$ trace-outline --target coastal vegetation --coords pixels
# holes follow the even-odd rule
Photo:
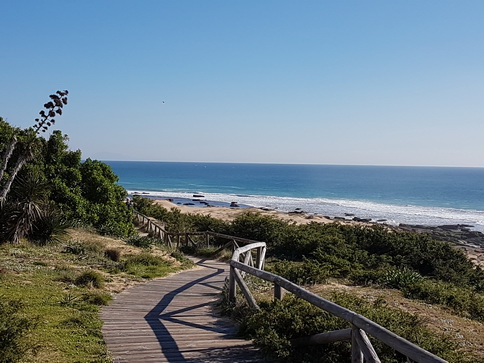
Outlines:
[[[124,188],[116,184],[118,179],[109,166],[99,161],[88,159],[83,161],[80,150],[70,151],[67,144],[68,136],[55,129],[47,139],[41,135],[56,123],[54,117],[62,115],[64,107],[67,103],[68,91],[57,91],[44,106],[32,127],[25,129],[14,127],[0,117],[0,243],[11,242],[18,244],[23,238],[41,245],[61,236],[66,226],[92,226],[103,234],[126,237],[134,232],[130,211],[123,201],[127,194]]]
[[[268,247],[266,269],[309,288],[330,283],[347,286],[349,291],[353,286],[398,290],[403,298],[434,304],[457,315],[482,325],[484,314],[484,272],[467,259],[464,253],[447,242],[437,241],[426,235],[378,225],[350,225],[335,223],[326,224],[314,223],[299,225],[256,213],[242,213],[231,222],[226,222],[207,216],[180,213],[177,209],[168,210],[145,198],[135,197],[135,207],[142,213],[160,219],[174,232],[211,231],[266,242]],[[255,313],[248,311],[246,307],[238,307],[242,312],[233,312],[234,305],[229,308],[242,325],[243,331],[274,357],[286,361],[312,361],[307,354],[311,349],[290,349],[289,338],[340,328],[341,323],[333,322],[323,311],[314,311],[302,302],[289,297],[277,302],[266,301],[263,292],[260,296],[262,310]],[[453,362],[466,361],[455,342],[450,341],[448,337],[427,330],[421,318],[387,306],[383,300],[369,302],[361,298],[346,294],[337,294],[328,298],[358,312],[425,348]],[[330,362],[342,362],[339,343],[332,347],[326,346],[324,352]],[[398,355],[384,353],[386,361],[402,361]],[[323,354],[320,347],[315,349],[317,358]],[[283,311],[289,317],[285,321],[281,316]],[[471,354],[467,361],[477,361]]]
[[[111,362],[110,358],[103,340],[101,329],[102,325],[99,315],[100,308],[109,303],[113,294],[138,281],[163,276],[191,266],[191,262],[182,255],[175,253],[158,244],[150,244],[145,247],[137,247],[122,240],[100,235],[94,230],[78,228],[67,230],[63,241],[42,246],[26,242],[16,245],[8,243],[0,246],[0,362],[43,362],[47,361],[62,362]]]

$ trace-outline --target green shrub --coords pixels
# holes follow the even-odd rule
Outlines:
[[[231,224],[229,230],[230,234],[240,237],[260,241],[264,241],[271,245],[276,245],[285,239],[285,236],[288,232],[290,225],[286,222],[270,216],[265,216],[258,213],[249,212],[245,212],[238,216]]]
[[[324,268],[318,262],[311,260],[305,259],[301,262],[287,261],[281,261],[270,264],[266,268],[268,271],[281,276],[297,284],[302,285],[325,283],[330,275],[329,271]]]
[[[155,238],[144,236],[135,235],[125,240],[128,244],[138,247],[143,248],[148,248],[152,246],[153,245],[160,244],[160,240]]]
[[[0,362],[9,363],[24,361],[26,353],[35,351],[35,345],[27,338],[29,333],[39,324],[38,318],[29,316],[24,316],[21,311],[23,307],[22,302],[17,300],[8,300],[1,296],[0,301]]]
[[[409,298],[421,299],[429,303],[445,305],[451,308],[457,313],[479,321],[484,321],[484,296],[466,287],[460,287],[453,284],[440,281],[424,280],[420,282],[406,286],[403,290],[405,296]]]
[[[418,273],[408,268],[405,267],[401,269],[390,269],[384,272],[379,281],[381,284],[387,287],[394,288],[402,290],[421,282],[425,279]]]
[[[74,283],[78,286],[87,287],[102,288],[104,285],[104,280],[103,276],[99,273],[95,271],[90,270],[84,272],[75,279]]]
[[[350,356],[350,345],[346,342],[340,342],[316,346],[293,347],[290,343],[292,339],[329,331],[348,328],[349,323],[289,294],[282,301],[266,302],[260,303],[261,310],[247,314],[245,319],[241,325],[241,333],[251,338],[270,358],[286,362],[325,362],[336,363],[348,361]],[[359,298],[346,294],[339,293],[332,296],[331,300],[338,304],[365,316],[401,336],[416,343],[423,348],[452,362],[472,362],[471,358],[467,359],[449,339],[436,336],[423,326],[419,318],[408,313],[387,307],[380,299],[371,304]],[[406,357],[387,346],[371,338],[375,349],[383,362],[407,362]]]
[[[172,252],[171,252],[170,256],[174,258],[179,262],[181,263],[182,267],[186,268],[190,267],[194,265],[192,261],[184,255],[181,251],[176,250]]]

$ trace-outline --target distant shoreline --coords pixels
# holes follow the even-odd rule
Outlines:
[[[230,221],[234,219],[242,213],[249,211],[275,217],[280,219],[298,224],[308,224],[312,222],[323,223],[332,223],[336,222],[353,225],[374,225],[379,224],[402,230],[429,234],[435,239],[447,241],[470,248],[484,249],[484,234],[478,231],[469,230],[471,226],[459,224],[432,226],[400,224],[396,226],[392,225],[386,224],[384,219],[379,221],[374,221],[351,215],[343,217],[333,216],[324,216],[307,213],[300,209],[295,210],[292,212],[286,212],[265,208],[261,208],[245,205],[234,204],[223,202],[213,202],[203,199],[203,195],[192,199],[184,198],[158,198],[150,197],[158,204],[168,209],[177,208],[184,213],[207,215],[226,221]]]
[[[274,217],[287,222],[299,224],[308,224],[313,222],[320,223],[341,223],[351,225],[374,225],[377,223],[369,222],[360,222],[348,219],[329,218],[321,216],[305,214],[303,211],[285,212],[247,206],[241,207],[219,206],[195,205],[196,201],[182,203],[180,198],[152,198],[156,204],[169,210],[176,207],[181,213],[205,215],[228,222],[232,221],[238,216],[245,212],[251,212],[258,213],[262,215]],[[462,250],[473,263],[484,268],[484,234],[477,231],[471,231],[464,226],[458,225],[451,225],[434,227],[426,226],[420,226],[402,225],[400,226],[387,226],[390,228],[396,228],[397,230],[410,231],[420,233],[427,233],[433,238],[437,240],[447,241],[453,244],[458,248]]]

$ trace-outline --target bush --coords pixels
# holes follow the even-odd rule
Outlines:
[[[394,288],[402,290],[421,282],[425,279],[418,273],[405,267],[401,269],[390,269],[385,272],[381,277],[379,282],[383,285],[387,287]]]
[[[285,236],[289,229],[289,224],[271,216],[264,216],[258,213],[246,212],[237,217],[232,223],[229,230],[230,234],[240,237],[266,242],[270,245],[276,245],[283,241]]]
[[[297,284],[302,285],[325,283],[330,275],[329,271],[324,268],[317,262],[312,260],[305,259],[301,262],[287,261],[280,261],[267,266],[267,270],[273,273],[281,276]]]
[[[35,351],[35,346],[31,341],[27,339],[28,334],[38,325],[38,318],[26,317],[21,312],[23,306],[21,301],[13,300],[8,300],[2,297],[0,301],[0,362],[9,363],[24,361],[24,357],[28,352]]]
[[[172,252],[171,252],[170,256],[174,258],[179,262],[181,263],[182,267],[188,268],[194,265],[192,261],[184,255],[181,251],[176,250]]]
[[[86,271],[76,278],[74,282],[77,286],[87,287],[102,288],[104,285],[104,280],[103,276],[99,273],[95,271],[89,270],[91,271]]]
[[[148,248],[156,244],[160,244],[160,240],[155,238],[144,236],[135,235],[125,240],[125,242],[131,245],[142,248]]]
[[[349,361],[350,353],[350,345],[346,342],[339,342],[316,346],[291,347],[291,339],[308,336],[328,331],[349,328],[349,323],[289,294],[282,300],[260,303],[261,310],[247,314],[241,326],[241,333],[253,339],[270,358],[286,362],[327,362],[336,363]],[[381,300],[369,303],[359,298],[346,294],[339,293],[332,296],[331,300],[338,304],[365,316],[408,340],[415,342],[423,348],[452,362],[470,362],[458,351],[458,347],[448,339],[436,336],[426,329],[417,317],[408,313],[387,307]],[[406,358],[389,347],[372,339],[374,347],[383,362],[407,362]]]
[[[471,290],[471,289],[457,286],[453,284],[439,281],[425,280],[406,286],[403,290],[405,297],[420,299],[433,304],[440,304],[450,307],[460,314],[480,321],[484,321],[484,296]]]

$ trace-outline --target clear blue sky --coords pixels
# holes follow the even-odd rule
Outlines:
[[[105,160],[140,160],[344,164],[470,166],[484,167],[484,0],[286,1],[247,0],[243,1],[75,0],[1,1],[0,115],[16,126],[29,127],[51,93],[59,89],[70,90],[69,103],[57,125],[70,139],[70,148],[83,150],[83,156]]]

